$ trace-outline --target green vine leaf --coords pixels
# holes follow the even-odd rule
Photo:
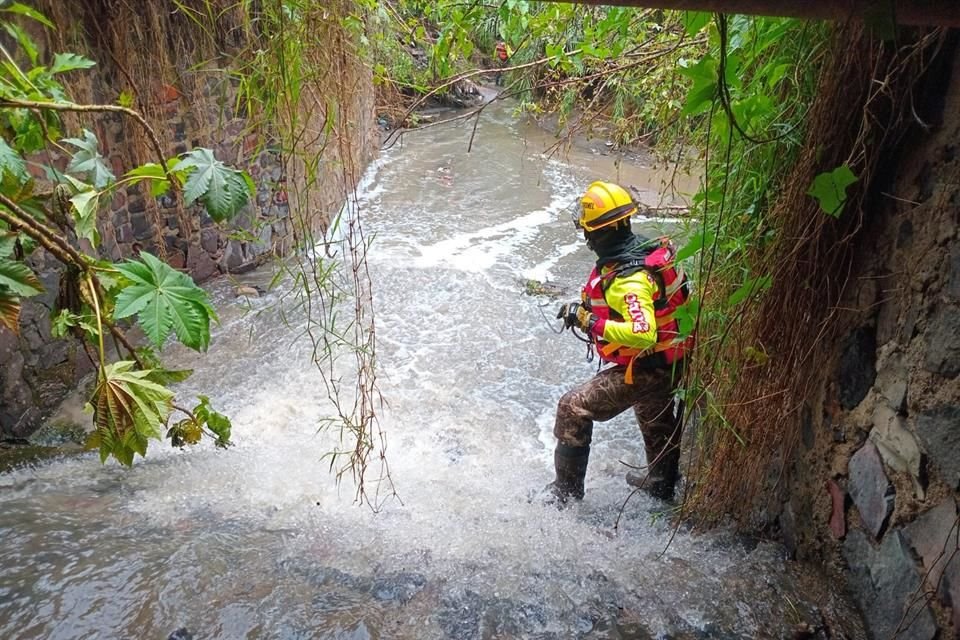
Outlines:
[[[709,55],[705,55],[700,61],[692,65],[678,67],[679,73],[692,79],[693,83],[688,93],[685,105],[681,112],[684,115],[692,115],[706,111],[718,92],[718,62]]]
[[[115,180],[115,176],[106,164],[98,149],[98,141],[96,137],[91,131],[83,129],[84,138],[67,138],[63,141],[75,146],[79,149],[74,155],[67,167],[67,171],[86,174],[90,178],[97,189],[102,189]]]
[[[4,179],[8,177],[12,178],[19,184],[26,182],[30,179],[30,175],[27,169],[25,161],[15,150],[10,147],[4,139],[0,138],[0,180]]]
[[[185,205],[189,205],[200,200],[214,221],[221,222],[233,217],[248,201],[251,195],[250,183],[243,172],[228,167],[215,158],[211,150],[204,148],[197,148],[183,155],[177,167],[178,172],[189,171],[184,190]]]
[[[772,278],[769,274],[761,277],[747,279],[736,291],[734,291],[729,297],[726,304],[730,306],[735,306],[744,300],[753,296],[757,293],[768,290],[772,284]]]
[[[817,175],[807,193],[816,199],[821,209],[830,216],[839,217],[847,200],[847,188],[859,180],[848,165],[844,164],[831,171]]]
[[[114,314],[116,320],[136,315],[147,336],[156,348],[160,348],[172,330],[183,344],[197,351],[205,351],[209,344],[209,331],[210,319],[217,320],[216,315],[204,290],[197,286],[189,276],[173,269],[149,253],[141,252],[141,261],[130,260],[117,266],[117,270],[133,283],[123,289],[117,298]]]
[[[196,444],[201,440],[205,426],[215,437],[214,445],[220,448],[226,448],[233,444],[229,441],[232,426],[230,420],[225,416],[213,410],[207,397],[203,395],[199,396],[200,403],[190,413],[189,417],[178,422],[169,429],[166,435],[171,441],[172,446],[179,447]]]

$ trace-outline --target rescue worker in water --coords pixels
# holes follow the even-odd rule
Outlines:
[[[582,499],[594,421],[608,421],[632,407],[643,435],[647,461],[646,473],[628,471],[627,483],[663,500],[672,500],[679,473],[681,410],[675,412],[674,393],[681,377],[684,356],[692,345],[692,338],[681,339],[673,312],[686,301],[690,289],[676,262],[672,243],[650,241],[631,232],[630,218],[638,209],[628,191],[611,182],[593,182],[584,194],[574,215],[574,225],[583,231],[588,247],[598,256],[582,293],[581,300],[563,305],[557,317],[563,318],[566,326],[582,330],[607,366],[592,378],[564,394],[558,403],[554,432],[557,442],[554,454],[556,479],[547,486],[547,501],[563,506],[571,499]]]
[[[504,41],[501,40],[496,43],[495,51],[497,70],[495,74],[495,86],[502,86],[503,82],[502,78],[503,70],[506,65],[511,54],[511,52],[508,46]]]

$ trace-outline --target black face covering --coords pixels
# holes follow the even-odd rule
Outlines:
[[[633,260],[644,259],[653,246],[649,239],[633,233],[628,224],[626,224],[584,233],[588,247],[598,256],[597,265],[598,269],[612,263],[625,263]]]

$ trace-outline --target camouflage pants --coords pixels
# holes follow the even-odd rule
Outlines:
[[[594,377],[565,393],[558,403],[554,433],[560,443],[574,447],[586,447],[592,442],[593,421],[606,422],[632,407],[643,435],[648,459],[651,463],[669,448],[679,447],[679,425],[673,414],[673,391],[680,374],[669,369],[633,370],[633,384],[627,384],[624,378],[625,370],[621,365],[599,371]]]

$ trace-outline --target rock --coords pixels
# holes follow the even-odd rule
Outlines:
[[[837,373],[839,392],[839,399],[842,407],[847,410],[851,410],[861,402],[874,383],[876,376],[876,343],[874,330],[862,327],[853,332],[844,342]]]
[[[153,226],[147,218],[146,213],[139,213],[131,214],[131,222],[133,234],[136,239],[142,241],[148,240],[153,238],[154,234]]]
[[[213,258],[206,252],[195,246],[190,246],[188,252],[186,268],[189,274],[198,282],[202,282],[219,273],[217,265]]]
[[[788,500],[783,506],[779,519],[782,539],[789,556],[791,559],[795,558],[798,549],[797,530],[797,519],[794,513],[793,504]]]
[[[235,296],[238,297],[242,296],[255,298],[259,298],[261,294],[259,288],[251,286],[242,285],[235,288]]]
[[[913,480],[917,497],[921,499],[925,498],[925,487],[921,473],[922,455],[915,437],[907,430],[904,418],[894,412],[891,408],[884,404],[878,404],[875,409],[873,417],[873,427],[869,435],[870,441],[875,444],[884,462],[890,467],[897,471],[909,473]]]
[[[923,412],[916,416],[916,431],[929,457],[946,482],[955,490],[960,484],[960,456],[955,452],[960,451],[960,407],[952,405],[944,405]]]
[[[949,262],[949,267],[948,284],[946,290],[948,296],[955,302],[960,302],[960,246],[956,245],[952,249]]]
[[[898,413],[905,413],[909,374],[904,364],[901,352],[889,344],[880,348],[877,363],[877,375],[875,384],[880,393],[887,401],[891,409]]]
[[[960,371],[960,309],[957,305],[949,304],[940,304],[928,322],[925,334],[926,349],[923,363],[926,370],[950,378],[956,377]]]
[[[809,404],[805,402],[801,416],[801,440],[806,450],[811,449],[815,443],[815,434],[812,411]]]
[[[937,506],[922,515],[903,529],[905,538],[923,562],[923,566],[927,574],[927,581],[934,589],[939,585],[938,594],[947,606],[960,605],[960,559],[952,553],[960,544],[956,503],[951,496]]]
[[[235,240],[228,240],[222,257],[220,263],[228,272],[236,269],[244,263],[243,248],[242,244]]]
[[[879,538],[894,507],[894,489],[886,475],[877,449],[873,443],[868,441],[851,458],[849,464],[849,492],[859,512],[865,527],[875,538]]]
[[[170,634],[167,640],[193,640],[194,637],[193,634],[183,627],[181,627]]]
[[[220,234],[216,228],[209,227],[201,230],[201,239],[200,243],[203,250],[210,254],[215,254],[219,246]]]
[[[39,364],[42,369],[49,369],[63,364],[69,361],[71,351],[70,346],[66,340],[50,340],[43,345],[39,350]]]
[[[826,483],[826,487],[831,499],[831,516],[829,524],[832,533],[836,539],[842,539],[846,534],[845,511],[845,493],[833,479],[828,479]]]
[[[133,242],[135,238],[132,225],[128,223],[125,223],[116,228],[116,237],[118,242],[127,244]]]
[[[928,606],[918,611],[917,604],[907,612],[907,605],[912,602],[921,583],[917,568],[900,531],[891,531],[877,549],[873,547],[865,534],[859,530],[850,532],[843,546],[843,555],[850,569],[849,584],[864,614],[870,637],[875,638],[891,638],[896,635],[903,620],[913,620],[908,629],[900,629],[898,637],[920,640],[932,640],[937,634],[936,624]]]

